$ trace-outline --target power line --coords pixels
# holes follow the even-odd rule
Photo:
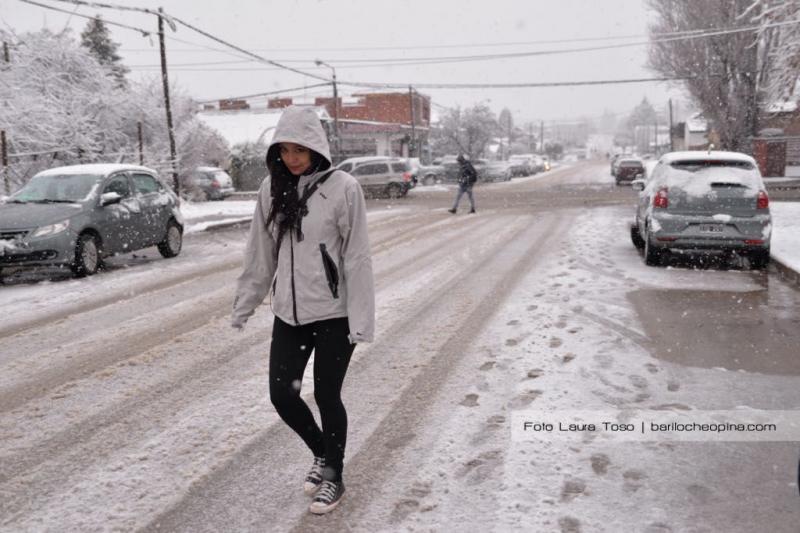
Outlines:
[[[302,71],[262,57],[225,41],[210,34],[178,18],[173,16],[172,19],[192,30],[210,39],[220,43],[246,55],[254,58],[262,62],[264,62],[304,76],[309,77],[330,83],[332,80],[326,77]]]
[[[348,47],[326,47],[325,52],[333,52],[389,50],[395,51],[406,50],[463,48],[483,48],[526,45],[555,44],[586,42],[611,41],[638,38],[682,36],[720,30],[724,28],[707,28],[709,29],[688,30],[648,34],[636,34],[596,37],[526,41],[497,42],[485,43],[412,45],[402,46],[370,46]],[[282,48],[278,49],[270,48],[253,49],[258,52],[319,52],[319,48]],[[187,49],[175,49],[174,52],[197,52],[197,50]],[[146,51],[146,49],[125,49],[133,52]]]
[[[356,68],[362,64],[362,68],[371,67],[400,66],[413,66],[507,59],[598,51],[649,45],[748,32],[763,28],[791,25],[800,23],[800,19],[773,23],[762,26],[753,26],[715,30],[690,30],[659,35],[674,35],[674,36],[630,43],[623,43],[599,46],[561,49],[539,50],[493,54],[452,56],[436,56],[401,58],[347,59],[341,58],[328,60],[333,63],[353,63],[345,65],[341,65],[336,68]],[[282,59],[282,63],[308,63],[311,59]],[[230,71],[243,71],[255,69],[226,69]],[[190,66],[201,66],[205,63],[194,63]],[[205,69],[186,69],[190,71],[202,71]],[[219,61],[210,64],[224,64]]]
[[[267,92],[258,93],[247,95],[230,97],[211,99],[195,101],[198,103],[212,103],[221,100],[237,100],[255,98],[279,94],[283,94],[300,90],[329,86],[329,83],[321,83],[317,84],[284,89]]]
[[[49,0],[55,2],[59,2],[73,4],[78,6],[82,6],[105,9],[113,9],[123,11],[132,11],[145,13],[153,15],[159,16],[159,12],[147,8],[133,7],[113,4],[108,4],[97,2],[89,2],[81,0]]]
[[[79,5],[109,9],[141,11],[142,12],[155,15],[167,21],[174,30],[176,22],[208,38],[234,50],[265,63],[305,76],[332,83],[331,79],[287,66],[275,61],[267,59],[225,41],[178,18],[161,11],[157,12],[143,8],[130,8],[123,6],[90,2],[86,2],[79,0],[51,0],[55,1]],[[29,0],[20,0],[20,1],[56,11],[66,12],[67,11]],[[127,26],[117,23],[113,24],[142,32],[146,35],[150,33],[140,29]],[[77,15],[79,16],[92,19],[97,18],[84,15]]]
[[[47,5],[36,2],[32,0],[19,0],[19,1],[39,7],[68,14],[70,15],[93,20],[98,17],[93,16],[89,16],[73,12]],[[140,33],[144,36],[149,36],[152,32],[144,29],[131,26],[120,23],[104,20],[102,21],[106,24],[117,26],[136,31]]]
[[[550,82],[512,83],[487,84],[467,83],[450,83],[446,84],[424,83],[414,83],[413,87],[427,89],[473,89],[516,88],[535,88],[581,86],[627,84],[635,83],[676,81],[696,78],[693,76],[681,77],[640,78],[628,79],[605,80]],[[407,88],[408,84],[374,83],[339,81],[338,84],[356,87],[381,88],[388,89],[398,89]]]
[[[457,83],[447,84],[427,84],[423,83],[413,84],[414,88],[431,89],[486,89],[509,88],[546,88],[559,87],[609,85],[688,80],[696,77],[663,77],[659,78],[647,78],[604,80],[518,83],[496,84],[461,84]],[[221,100],[240,100],[278,94],[287,94],[304,88],[296,87],[251,95],[233,96],[197,101],[199,103],[212,103]],[[377,89],[402,89],[407,90],[409,84],[387,84],[338,81],[339,85],[347,85],[353,87]],[[321,87],[329,84],[310,85],[305,88]],[[432,101],[433,106],[447,108]]]

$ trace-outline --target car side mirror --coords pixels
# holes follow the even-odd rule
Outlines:
[[[122,196],[116,192],[109,192],[101,195],[101,206],[105,206],[118,203],[122,200]]]
[[[631,186],[633,190],[639,191],[643,191],[645,187],[645,183],[642,179],[637,177],[637,179],[636,179],[631,182]],[[636,176],[640,176],[642,175],[638,175]]]

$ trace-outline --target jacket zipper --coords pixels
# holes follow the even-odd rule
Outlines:
[[[319,246],[321,254],[324,272],[325,272],[330,291],[331,291],[333,298],[338,299],[338,269],[327,251],[325,243],[320,243]]]
[[[299,322],[297,314],[297,307],[295,287],[294,264],[293,237],[290,228],[289,232],[290,238],[290,247],[291,269],[291,283],[293,306],[293,314],[295,325],[299,325]]]

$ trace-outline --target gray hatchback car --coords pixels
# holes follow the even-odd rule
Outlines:
[[[159,181],[154,170],[142,166],[115,164],[94,164],[54,168],[38,173],[22,188],[0,205],[0,280],[4,268],[47,265],[66,265],[78,276],[95,274],[104,256],[133,251],[155,245],[163,257],[173,257],[179,254],[182,244],[183,223],[177,196]]]
[[[633,180],[632,185],[635,190],[640,191],[634,222],[631,228],[631,239],[636,246],[643,249],[646,265],[660,265],[668,251],[725,252],[736,252],[749,258],[750,266],[754,268],[764,268],[770,260],[771,217],[767,192],[755,161],[752,157],[741,153],[718,151],[688,151],[668,153],[662,156],[646,180]]]

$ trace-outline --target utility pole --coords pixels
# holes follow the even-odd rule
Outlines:
[[[508,129],[508,139],[506,159],[507,161],[510,156],[511,149],[511,145],[512,139],[511,141],[512,131],[512,122],[511,117],[509,114]]]
[[[654,154],[658,155],[658,121],[657,117],[653,120],[655,120],[654,125]]]
[[[533,145],[533,123],[529,121],[529,152],[533,153],[534,152]]]
[[[8,166],[6,135],[5,130],[0,130],[0,174],[2,174],[5,188],[5,195],[11,195],[10,183],[7,170]]]
[[[321,60],[317,59],[314,63],[318,66],[326,66],[332,70],[332,83],[334,103],[334,163],[338,163],[340,159],[339,121],[339,103],[337,87],[337,82],[335,68]]]
[[[3,53],[4,59],[6,63],[10,63],[10,55],[9,50],[8,43],[4,41],[3,44]]]
[[[138,136],[139,158],[139,163],[142,167],[144,165],[143,148],[143,142],[142,123],[140,120],[137,124]]]
[[[543,121],[544,120],[540,121],[540,153],[542,154],[545,152],[544,147],[544,130]]]
[[[414,101],[413,94],[413,90],[411,85],[409,85],[409,97],[410,107],[411,129],[411,139],[409,149],[409,157],[414,157],[416,149],[415,124]]]
[[[169,87],[167,70],[166,57],[163,22],[164,24],[163,8],[159,7],[158,24],[158,31],[160,47],[161,65],[163,87],[170,148],[170,155],[173,178],[173,188],[176,195],[180,195],[180,187],[177,169],[176,149],[169,94]]]
[[[669,138],[670,144],[670,152],[674,151],[673,128],[673,110],[672,101],[670,97],[669,102],[669,130],[670,134]]]

